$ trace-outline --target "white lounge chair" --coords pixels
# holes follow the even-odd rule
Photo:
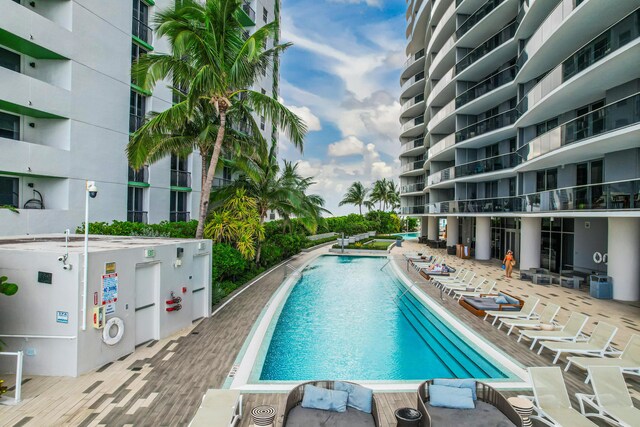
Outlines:
[[[190,427],[235,427],[242,417],[242,396],[239,390],[213,389],[209,389],[204,396],[201,404],[189,426]]]
[[[560,367],[533,367],[528,369],[533,388],[534,396],[521,396],[533,400],[534,414],[530,418],[535,419],[549,426],[566,427],[596,427],[596,424],[591,421],[579,412],[572,408],[570,400],[562,374]]]
[[[562,353],[568,353],[585,355],[602,356],[608,353],[617,352],[610,345],[618,329],[618,328],[601,321],[597,324],[589,338],[586,342],[568,342],[546,341],[540,341],[539,355],[545,347],[552,351],[557,352],[552,364],[556,363]]]
[[[410,262],[416,271],[420,271],[422,269],[427,268],[431,266],[436,264],[440,264],[442,262],[442,258],[433,258],[433,260],[431,261],[423,261],[419,260]]]
[[[496,286],[496,281],[484,280],[480,285],[480,286],[473,291],[466,291],[458,290],[454,291],[454,299],[459,299],[463,297],[479,297],[485,294],[490,294]]]
[[[437,287],[441,287],[443,288],[448,285],[465,285],[470,283],[474,278],[476,274],[472,270],[467,270],[462,278],[462,279],[446,277],[434,277],[433,281],[434,281]]]
[[[470,288],[474,290],[474,291],[478,289],[487,279],[481,276],[477,276],[467,283],[451,283],[443,285],[443,289],[449,294],[456,291],[465,291]]]
[[[493,316],[494,318],[492,325],[494,325],[498,319],[529,319],[536,318],[539,316],[535,313],[535,309],[539,302],[539,298],[528,297],[525,301],[520,311],[500,311],[496,310],[486,311],[484,319],[487,320],[489,316]]]
[[[582,330],[587,322],[589,317],[580,313],[572,312],[567,322],[560,330],[554,331],[521,331],[518,341],[519,343],[524,336],[532,341],[530,349],[534,348],[538,340],[574,342],[580,339],[584,340],[584,335],[582,334]]]
[[[554,319],[560,309],[559,305],[551,303],[548,303],[537,319],[502,319],[498,328],[500,330],[503,324],[510,327],[506,335],[509,335],[515,327],[522,328],[536,328],[543,324],[554,324]]]
[[[589,374],[591,378],[594,395],[590,395],[579,393],[576,394],[580,404],[580,411],[587,417],[593,417],[603,419],[609,423],[616,424],[623,427],[631,427],[640,425],[640,410],[634,407],[633,403],[623,376],[619,369],[612,367],[594,367],[589,369]],[[588,407],[596,410],[597,412],[587,411]]]
[[[626,374],[640,376],[640,335],[634,333],[624,349],[617,358],[610,358],[604,357],[600,358],[573,356],[567,358],[568,362],[565,371],[568,371],[573,364],[584,370],[594,367],[614,367]],[[591,381],[588,374],[585,383]]]

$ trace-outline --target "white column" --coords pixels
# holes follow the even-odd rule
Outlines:
[[[521,217],[520,251],[518,260],[521,271],[531,268],[540,268],[541,238],[541,218],[537,217]]]
[[[630,301],[636,301],[640,300],[640,260],[640,218],[614,218],[610,217],[608,220],[608,246],[607,244],[608,257],[607,274],[612,278],[613,288],[613,298],[617,300]]]
[[[447,247],[454,246],[458,243],[459,227],[458,218],[454,216],[448,216],[447,219]]]
[[[427,229],[428,233],[427,235],[429,240],[437,240],[438,236],[438,221],[437,217],[433,216],[429,216],[428,219],[428,227]]]
[[[491,257],[491,223],[489,217],[476,217],[475,249],[475,258],[478,260],[489,260]]]
[[[420,216],[421,227],[421,231],[420,236],[425,237],[427,236],[428,222],[428,217],[424,216],[422,216],[421,218]]]

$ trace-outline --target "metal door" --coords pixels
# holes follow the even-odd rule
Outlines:
[[[145,264],[136,266],[135,285],[135,346],[154,339],[159,339],[159,311],[158,290],[160,286],[160,264]]]

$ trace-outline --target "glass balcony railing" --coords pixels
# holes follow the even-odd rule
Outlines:
[[[429,158],[431,158],[437,155],[447,149],[455,145],[456,140],[455,139],[455,134],[450,134],[431,147],[428,152]]]
[[[452,210],[452,204],[455,202],[443,201],[445,202],[440,202],[430,203],[427,205],[428,213],[445,213],[454,212],[456,211]]]
[[[151,28],[144,22],[134,17],[132,21],[132,34],[144,42],[148,44],[152,44],[152,38],[153,32]]]
[[[420,116],[408,121],[402,125],[401,130],[403,132],[405,132],[413,128],[422,124],[424,124],[424,116]]]
[[[148,167],[149,166],[145,165],[138,170],[134,170],[133,168],[129,167],[128,172],[128,181],[131,182],[144,183],[148,183],[149,176],[148,173]]]
[[[170,222],[186,222],[190,221],[190,212],[182,211],[171,211],[170,214]]]
[[[455,98],[456,107],[460,107],[492,91],[497,88],[502,86],[514,80],[517,74],[518,69],[516,65],[510,67],[492,75],[464,92]]]
[[[528,161],[567,145],[610,132],[640,122],[640,92],[629,97],[603,107],[565,123],[532,140],[518,150],[519,154]]]
[[[425,79],[425,75],[424,71],[421,71],[421,72],[410,78],[406,81],[403,84],[401,90],[404,91],[409,87],[418,82]]]
[[[469,176],[514,168],[516,166],[523,162],[519,154],[515,153],[509,153],[484,159],[462,164],[456,166],[455,176],[458,177]]]
[[[408,142],[403,144],[401,147],[401,152],[403,153],[412,150],[416,148],[423,147],[424,145],[424,139],[425,138],[421,137]]]
[[[453,179],[456,177],[455,171],[455,167],[451,167],[447,168],[429,175],[428,180],[428,185],[430,186]]]
[[[420,94],[414,97],[403,103],[402,107],[401,112],[403,112],[417,104],[424,101],[425,100],[424,93],[420,93]]]
[[[423,168],[425,160],[418,160],[420,161],[411,162],[402,166],[402,172],[408,172],[416,170],[420,170]]]
[[[148,212],[146,211],[134,211],[131,210],[127,211],[127,221],[129,222],[148,223]]]
[[[170,186],[189,188],[191,187],[191,173],[189,172],[177,170],[172,169],[171,171]]]
[[[517,22],[513,21],[499,32],[471,51],[456,64],[456,73],[460,73],[471,65],[514,37],[517,29]]]
[[[457,38],[461,37],[465,34],[479,22],[485,17],[490,14],[493,10],[506,0],[489,0],[481,6],[464,21],[456,30],[456,34]]]
[[[406,215],[415,214],[424,214],[425,212],[425,206],[404,206],[406,207],[402,207],[402,214]]]
[[[458,143],[477,136],[505,127],[513,124],[519,116],[517,109],[512,109],[500,114],[488,118],[473,124],[455,133],[456,143]]]
[[[406,193],[419,192],[423,191],[423,190],[425,186],[424,182],[420,183],[417,183],[405,185],[401,187],[401,193]]]
[[[422,49],[417,52],[409,57],[406,61],[404,65],[405,69],[425,56],[425,49]]]

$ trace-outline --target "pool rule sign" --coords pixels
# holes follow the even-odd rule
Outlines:
[[[102,298],[101,305],[106,306],[106,314],[112,314],[115,310],[115,304],[118,298],[118,276],[116,272],[102,275]]]

